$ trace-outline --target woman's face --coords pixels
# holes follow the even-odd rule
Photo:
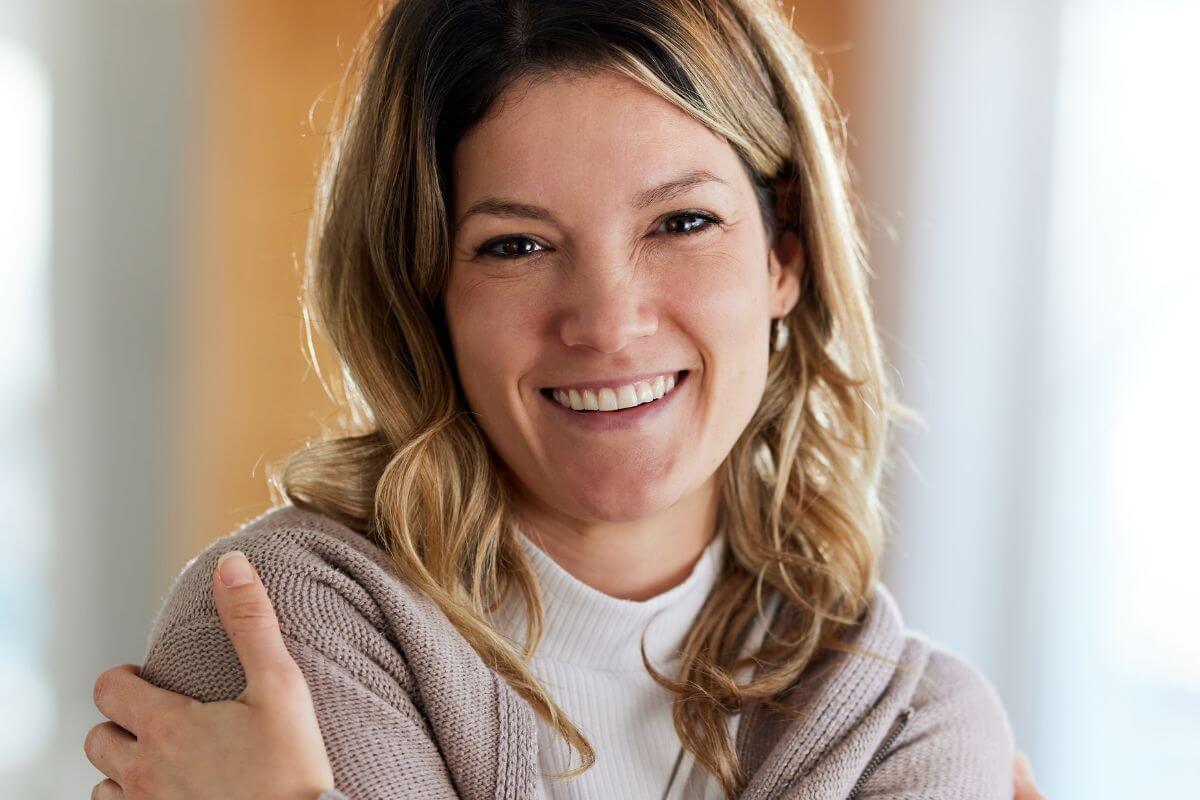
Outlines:
[[[758,407],[766,379],[770,319],[792,308],[798,293],[794,240],[783,263],[768,247],[754,189],[732,146],[701,124],[628,78],[603,73],[565,76],[512,87],[501,98],[496,112],[463,139],[454,153],[453,256],[445,303],[452,343],[466,400],[485,434],[523,491],[559,516],[593,523],[630,521],[662,512],[701,489],[712,489],[711,479]]]

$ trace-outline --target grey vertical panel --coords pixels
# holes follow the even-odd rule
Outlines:
[[[929,430],[913,429],[899,441],[913,467],[901,464],[889,486],[897,532],[886,559],[886,576],[910,624],[977,663],[998,686],[1022,746],[1032,743],[1034,677],[1029,658],[1030,577],[1028,555],[1033,535],[1040,469],[1034,458],[1040,401],[1033,389],[1039,384],[1046,238],[1058,47],[1059,2],[974,3],[957,0],[902,0],[883,4],[864,4],[861,49],[868,60],[859,124],[850,127],[861,142],[865,196],[875,201],[874,242],[877,302],[891,360],[902,379],[902,396],[929,422]]]
[[[199,5],[186,2],[45,0],[39,4],[39,43],[51,66],[53,93],[53,238],[52,277],[54,381],[54,633],[52,656],[60,706],[57,744],[37,792],[46,797],[84,797],[100,776],[82,756],[82,735],[101,718],[91,705],[91,684],[102,669],[125,661],[140,662],[151,617],[164,590],[162,571],[171,441],[177,319],[180,312],[177,288],[185,254],[182,245],[192,108],[192,74]]]

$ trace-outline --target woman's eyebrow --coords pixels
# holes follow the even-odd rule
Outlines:
[[[683,173],[658,185],[641,191],[632,198],[632,207],[640,210],[661,202],[667,201],[684,193],[700,183],[715,182],[727,186],[727,182],[705,169],[694,169]],[[555,221],[552,213],[544,207],[498,197],[484,197],[472,204],[458,220],[458,226],[469,217],[476,214],[487,214],[498,217],[532,219],[549,222]]]
[[[636,195],[633,201],[634,208],[643,209],[652,205],[670,200],[697,185],[708,182],[715,182],[728,186],[724,180],[705,169],[692,169],[676,177],[649,189],[643,191]]]

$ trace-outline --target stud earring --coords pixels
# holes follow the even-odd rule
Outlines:
[[[783,318],[775,318],[772,323],[774,329],[772,334],[773,346],[773,350],[777,352],[782,351],[787,344],[789,332],[786,322]]]

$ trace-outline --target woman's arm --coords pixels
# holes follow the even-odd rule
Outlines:
[[[334,785],[351,800],[398,796],[450,800],[458,797],[427,724],[402,687],[381,669],[363,669],[367,660],[350,642],[300,624],[288,624],[282,633],[266,589],[252,569],[252,582],[228,588],[213,573],[212,589],[217,615],[166,614],[167,622],[157,627],[140,678],[126,666],[107,671],[96,683],[96,706],[114,722],[94,728],[88,738],[88,756],[111,780],[97,788],[97,798],[287,798],[291,800],[332,800],[340,795],[321,791]],[[347,602],[346,615],[359,613]]]
[[[1019,764],[1014,760],[1012,733],[1002,706],[992,686],[972,665],[939,648],[933,649],[913,699],[910,720],[854,797],[858,800],[900,800],[917,796],[931,800],[998,800],[1011,797],[1028,800],[1038,797],[1031,778],[1025,780]]]
[[[153,683],[141,679],[137,666],[125,665],[107,670],[95,683],[97,707],[113,721],[94,726],[84,743],[87,756],[109,779],[98,786],[92,798],[296,798],[300,800],[340,800],[385,797],[458,798],[424,721],[395,681],[384,690],[382,682],[357,675],[322,649],[282,633],[265,587],[252,571],[252,582],[230,589],[214,573],[211,590],[217,614],[212,624],[204,618],[177,625],[178,616],[157,631],[147,659]],[[987,710],[995,701],[983,679],[956,662],[938,659],[931,670],[942,691],[918,696],[922,720],[940,719],[937,725],[917,725],[900,737],[857,797],[881,798],[907,796],[915,773],[924,775],[929,797],[974,796],[931,793],[949,788],[938,783],[948,748],[972,725],[971,710]],[[1017,761],[1015,800],[1041,800],[1025,762]],[[963,697],[963,689],[978,702],[956,704],[960,711],[949,716],[937,708],[938,697]],[[334,783],[346,793],[322,789],[330,785],[325,749],[332,755]],[[162,689],[162,685],[180,689],[183,695]],[[236,555],[225,564],[245,562]]]

